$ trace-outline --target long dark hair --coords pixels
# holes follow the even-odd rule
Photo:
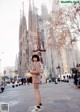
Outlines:
[[[40,61],[39,56],[35,54],[35,55],[32,56],[32,60],[33,62],[33,58],[37,58],[37,61]]]

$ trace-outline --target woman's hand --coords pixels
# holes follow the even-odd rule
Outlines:
[[[29,71],[32,75],[33,71],[32,70]]]
[[[34,70],[30,70],[30,73],[33,75],[38,75],[38,71]]]

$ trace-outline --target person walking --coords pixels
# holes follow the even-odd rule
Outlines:
[[[78,78],[78,72],[76,68],[74,68],[74,82],[75,86],[77,86]]]
[[[30,72],[32,75],[32,81],[34,89],[35,97],[36,102],[36,106],[34,106],[33,110],[30,112],[40,112],[42,110],[42,106],[40,92],[39,88],[40,80],[40,60],[38,55],[33,55],[32,57],[33,67],[30,71]]]

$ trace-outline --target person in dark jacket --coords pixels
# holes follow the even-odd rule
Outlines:
[[[74,83],[77,87],[78,76],[78,72],[76,68],[74,68]]]
[[[24,81],[23,76],[21,80],[23,86],[23,79]]]

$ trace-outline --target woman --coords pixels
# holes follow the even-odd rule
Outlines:
[[[30,72],[32,75],[32,79],[34,90],[36,102],[36,105],[31,112],[35,112],[39,111],[37,112],[41,111],[42,104],[41,101],[40,93],[39,89],[40,77],[40,63],[39,56],[37,55],[33,55],[32,58],[32,60],[34,64],[33,68],[30,70]]]

